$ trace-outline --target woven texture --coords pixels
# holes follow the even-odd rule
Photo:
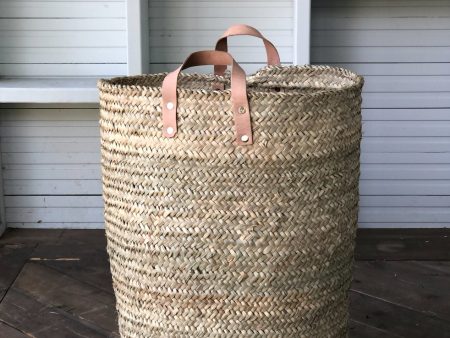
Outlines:
[[[348,315],[347,292],[350,285],[355,233],[357,225],[359,162],[361,130],[360,114],[362,78],[346,70],[319,66],[270,66],[247,78],[254,142],[252,146],[236,146],[234,124],[230,101],[230,90],[213,90],[213,84],[221,81],[229,88],[229,78],[204,75],[184,74],[179,77],[178,102],[178,134],[172,139],[162,138],[161,95],[160,87],[165,74],[118,78],[99,81],[101,112],[102,164],[106,230],[121,336],[125,338],[150,337],[346,337]]]

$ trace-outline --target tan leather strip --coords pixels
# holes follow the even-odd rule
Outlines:
[[[179,68],[167,75],[164,80],[162,86],[162,106],[163,136],[169,138],[174,137],[177,131],[177,121],[176,117],[177,105],[177,81],[179,73],[184,69],[195,66],[204,65],[232,65],[231,80],[231,98],[236,130],[237,144],[242,145],[249,145],[253,143],[251,125],[250,112],[247,95],[246,80],[246,75],[244,71],[228,53],[220,51],[210,51],[201,51],[192,53]]]
[[[266,51],[267,57],[267,65],[280,65],[280,59],[279,54],[275,46],[261,34],[258,30],[253,27],[242,24],[230,26],[219,39],[216,44],[216,50],[228,52],[228,48],[227,39],[229,36],[246,35],[257,37],[263,40]],[[226,70],[226,66],[222,65],[215,65],[214,70],[216,75],[223,75]]]

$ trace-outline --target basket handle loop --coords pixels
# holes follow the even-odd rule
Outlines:
[[[280,65],[280,59],[279,54],[274,44],[264,37],[258,30],[253,27],[243,24],[236,25],[230,26],[218,40],[216,44],[216,50],[228,52],[228,47],[227,38],[231,36],[245,35],[257,37],[263,40],[266,51],[267,57],[267,65]],[[226,65],[217,65],[214,67],[215,75],[224,75],[226,69]]]
[[[177,105],[177,82],[179,73],[184,69],[195,66],[204,65],[232,65],[231,78],[231,99],[236,131],[237,145],[249,145],[253,143],[249,105],[247,96],[246,79],[246,75],[244,71],[228,52],[210,50],[194,52],[190,55],[179,68],[168,74],[164,79],[162,86],[162,109],[163,131],[163,136],[167,138],[173,138],[177,131],[177,121],[176,117]]]

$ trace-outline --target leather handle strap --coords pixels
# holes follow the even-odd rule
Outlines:
[[[280,60],[279,53],[273,43],[268,40],[256,29],[250,26],[242,24],[234,25],[228,28],[224,33],[218,40],[216,44],[216,50],[221,51],[228,52],[228,47],[227,38],[231,36],[244,35],[253,36],[259,38],[263,40],[266,51],[267,57],[267,65],[280,65]],[[214,67],[215,75],[223,75],[226,70],[226,66],[222,65],[217,65]]]
[[[200,51],[192,53],[179,68],[170,73],[164,78],[162,86],[162,108],[163,130],[163,136],[169,138],[174,137],[177,132],[177,82],[179,73],[184,69],[195,66],[206,65],[232,65],[231,78],[231,99],[236,131],[237,141],[237,145],[249,145],[253,143],[249,105],[247,96],[246,79],[246,75],[244,71],[228,52],[209,50],[211,51]]]

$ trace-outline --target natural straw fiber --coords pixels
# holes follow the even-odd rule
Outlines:
[[[233,115],[230,109],[230,90],[213,90],[214,84],[221,82],[229,88],[229,78],[210,75],[181,74],[178,83],[178,132],[175,138],[163,138],[162,133],[161,84],[166,74],[116,78],[99,82],[101,111],[102,167],[107,239],[121,334],[123,338],[152,337],[346,337],[348,316],[347,293],[350,284],[355,234],[357,225],[359,162],[361,127],[360,113],[362,78],[346,70],[322,66],[270,66],[247,78],[254,144],[247,146],[236,146]]]

